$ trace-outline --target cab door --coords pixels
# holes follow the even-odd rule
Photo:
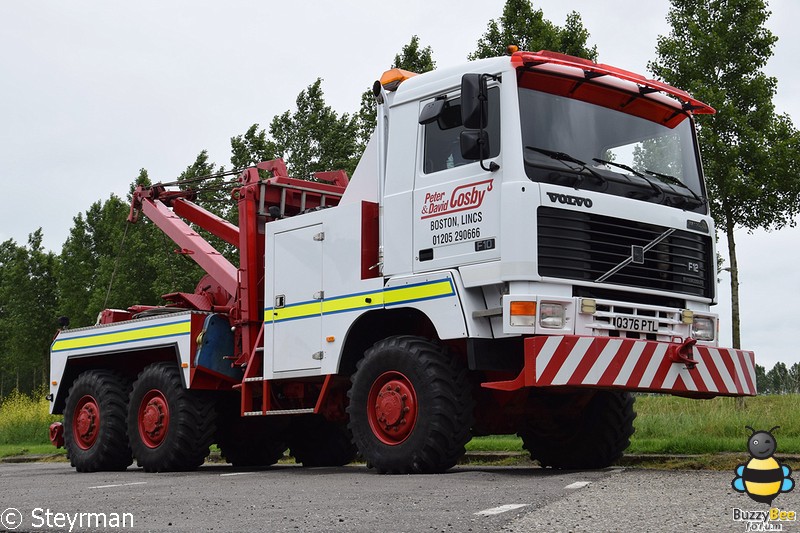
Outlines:
[[[414,246],[414,272],[422,272],[499,258],[498,238],[500,227],[500,196],[501,170],[490,172],[481,168],[480,162],[464,159],[460,147],[460,136],[464,129],[461,123],[460,99],[457,93],[438,96],[446,102],[436,120],[420,126],[420,147],[418,151],[413,198],[414,220],[413,240]],[[488,167],[489,162],[501,160],[500,139],[499,87],[489,87],[488,127],[490,156],[483,164]],[[420,103],[421,109],[436,100],[431,99]]]

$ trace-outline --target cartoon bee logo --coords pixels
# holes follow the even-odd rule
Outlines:
[[[755,501],[770,505],[778,493],[791,491],[794,487],[794,480],[790,477],[791,468],[778,462],[773,456],[777,448],[777,442],[772,432],[781,426],[777,426],[767,431],[757,431],[749,426],[744,426],[752,432],[748,440],[748,448],[751,458],[748,462],[738,465],[735,470],[736,476],[731,482],[734,491],[747,493],[749,497]]]

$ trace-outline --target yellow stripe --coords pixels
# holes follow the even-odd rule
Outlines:
[[[385,292],[384,299],[385,304],[392,304],[447,295],[452,293],[452,287],[450,281],[446,279],[441,281],[423,285],[392,289]]]
[[[72,350],[82,348],[89,348],[114,344],[190,333],[190,319],[181,322],[148,327],[96,334],[88,336],[56,340],[52,347],[52,351]]]
[[[369,306],[382,305],[384,302],[384,296],[383,292],[375,292],[377,293],[366,294],[329,300],[323,302],[322,309],[323,313],[332,313],[356,309]]]
[[[304,318],[323,314],[350,311],[368,307],[383,305],[389,305],[450,295],[455,294],[449,278],[436,282],[406,287],[390,288],[382,291],[338,298],[333,298],[319,302],[313,302],[276,309],[266,309],[264,315],[264,321],[268,322]]]
[[[276,321],[309,316],[320,315],[322,311],[322,302],[320,301],[271,310],[272,316],[268,318],[265,312],[265,321],[274,320]]]

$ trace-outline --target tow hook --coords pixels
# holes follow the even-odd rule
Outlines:
[[[694,369],[699,361],[693,358],[693,346],[697,343],[696,339],[689,338],[682,341],[680,344],[674,343],[669,346],[667,354],[673,362],[680,363],[684,363],[689,370]]]
[[[55,422],[49,426],[49,438],[53,445],[57,448],[61,448],[65,446],[64,437],[64,428],[62,422]]]

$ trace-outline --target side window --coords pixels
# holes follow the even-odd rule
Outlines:
[[[466,160],[461,156],[460,143],[460,135],[464,128],[461,122],[460,98],[456,97],[447,101],[441,114],[437,120],[424,126],[424,154],[423,173],[428,174],[476,162],[472,160]],[[500,148],[499,88],[493,87],[489,89],[488,108],[488,114],[489,118],[487,130],[489,138],[490,158],[499,155]]]

